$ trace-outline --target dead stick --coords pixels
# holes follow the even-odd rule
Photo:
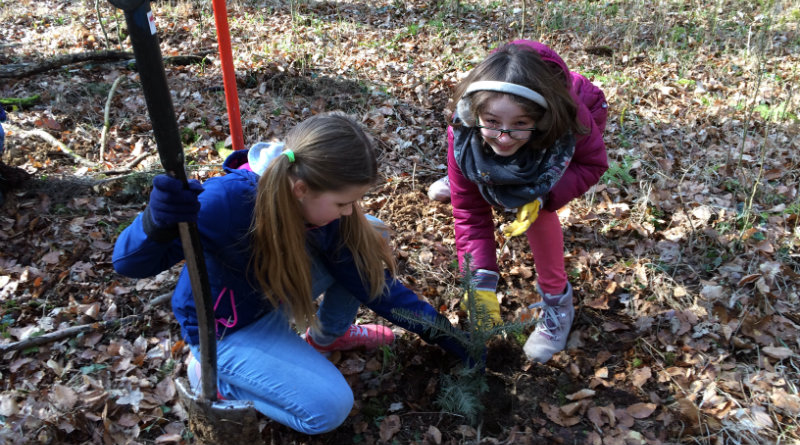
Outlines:
[[[118,85],[122,79],[122,76],[118,76],[113,83],[108,94],[107,100],[105,105],[104,114],[104,125],[101,134],[99,155],[101,166],[104,161],[105,150],[107,135],[108,130],[110,126],[110,122],[109,118],[110,112],[110,107],[113,95]]]
[[[135,167],[145,159],[150,156],[156,154],[156,152],[146,152],[141,154],[120,169],[104,171],[103,174],[108,175],[120,175],[130,173],[132,172],[134,167]]]
[[[16,342],[3,345],[0,345],[0,357],[8,352],[43,345],[78,335],[85,332],[111,328],[121,326],[142,319],[144,315],[131,315],[121,319],[117,319],[70,327],[62,330],[52,332],[36,337],[32,337]],[[169,293],[158,296],[145,305],[145,311],[154,306],[161,304],[170,299],[172,294]]]
[[[67,338],[72,337],[85,332],[115,327],[141,319],[143,315],[131,315],[124,318],[71,327],[39,336],[27,338],[27,339],[5,345],[0,345],[0,356],[8,352],[43,345]]]
[[[11,124],[5,123],[4,125],[10,130],[17,132],[24,136],[32,135],[37,136],[45,140],[58,147],[63,152],[71,156],[74,160],[83,165],[88,166],[92,166],[92,164],[84,158],[77,154],[63,143],[45,131],[37,129],[31,130],[24,130]]]

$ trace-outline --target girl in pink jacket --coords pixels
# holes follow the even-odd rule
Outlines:
[[[540,321],[523,348],[530,360],[543,363],[564,348],[574,316],[573,293],[565,271],[563,233],[556,211],[597,183],[609,166],[602,134],[608,114],[604,93],[579,74],[569,71],[565,63],[553,50],[538,42],[519,40],[503,46],[478,65],[457,88],[454,97],[456,108],[453,121],[448,128],[448,176],[431,185],[431,198],[452,201],[459,264],[463,264],[465,253],[470,255],[476,293],[476,303],[482,305],[495,324],[501,321],[496,288],[499,279],[493,217],[493,209],[517,209],[517,219],[502,229],[507,237],[526,233],[533,255],[538,279],[536,285],[543,301],[530,306],[541,309]]]

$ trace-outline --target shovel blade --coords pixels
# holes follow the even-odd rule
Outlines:
[[[208,445],[225,444],[259,445],[264,444],[261,434],[258,415],[251,401],[236,401],[220,400],[211,402],[195,394],[188,383],[184,378],[177,378],[175,382],[180,401],[187,413],[189,426],[199,443]]]

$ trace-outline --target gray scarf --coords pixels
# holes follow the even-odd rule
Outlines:
[[[544,150],[533,149],[527,146],[521,147],[514,155],[507,157],[496,156],[490,149],[485,148],[479,129],[471,127],[460,126],[454,128],[454,153],[456,161],[464,176],[477,185],[484,199],[495,207],[518,208],[540,197],[544,197],[561,177],[569,164],[575,149],[575,136],[570,132],[561,137],[550,147]]]

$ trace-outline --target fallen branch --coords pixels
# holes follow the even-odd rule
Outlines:
[[[82,325],[74,326],[35,337],[31,337],[20,341],[3,345],[0,345],[0,357],[8,352],[20,350],[43,345],[79,335],[86,332],[119,327],[142,319],[144,315],[131,315],[121,319],[117,319]],[[162,304],[171,299],[171,293],[166,293],[155,298],[145,305],[144,312],[154,306]]]
[[[110,126],[110,121],[109,117],[110,113],[110,107],[113,95],[116,89],[123,77],[122,76],[118,76],[113,83],[108,94],[107,100],[105,105],[104,114],[104,125],[101,133],[99,155],[101,165],[104,161],[105,149],[107,134],[107,132]]]
[[[124,166],[119,169],[110,170],[102,172],[104,174],[108,176],[111,175],[122,175],[127,174],[133,172],[133,168],[135,167],[145,159],[150,156],[157,154],[156,150],[151,152],[146,152],[139,155]]]
[[[73,151],[63,143],[45,131],[37,129],[31,130],[25,130],[7,123],[2,124],[12,131],[20,133],[23,136],[36,136],[47,141],[56,146],[63,152],[67,154],[80,164],[87,166],[92,166],[94,165]]]
[[[58,56],[36,63],[7,64],[0,67],[0,78],[20,78],[27,77],[59,68],[63,66],[93,61],[98,62],[111,62],[128,61],[128,65],[131,69],[135,69],[135,58],[133,53],[129,52],[113,50],[99,51],[69,54]],[[179,65],[199,64],[203,63],[208,55],[215,52],[212,50],[203,50],[194,54],[163,57],[164,66]]]
[[[0,98],[0,105],[3,105],[5,107],[13,107],[15,106],[21,109],[29,107],[35,104],[41,99],[40,95],[36,94],[31,96],[19,98],[14,98],[10,97],[6,98]]]
[[[39,336],[27,338],[27,339],[5,345],[0,345],[0,355],[13,351],[39,346],[67,338],[73,337],[85,332],[117,327],[141,319],[143,315],[131,315],[124,318],[71,327]]]
[[[118,51],[98,51],[96,52],[89,52],[69,54],[54,57],[38,63],[6,64],[0,68],[0,78],[17,78],[26,77],[55,69],[67,65],[92,61],[111,61],[128,60],[134,58],[134,54],[130,52]]]

